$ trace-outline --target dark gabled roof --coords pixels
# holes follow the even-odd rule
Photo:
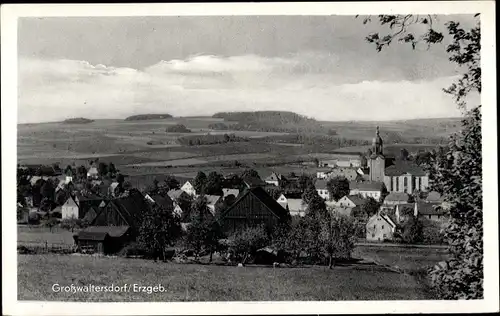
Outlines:
[[[248,186],[252,188],[253,187],[264,186],[268,184],[260,178],[256,177],[245,177],[243,180],[247,185]]]
[[[442,208],[440,203],[422,203],[418,202],[417,204],[417,208],[418,214],[423,215],[443,215],[448,213]]]
[[[173,202],[171,198],[167,195],[163,196],[156,194],[157,195],[152,195],[151,197],[157,205],[165,209],[165,210],[169,210],[173,209]]]
[[[118,211],[122,217],[128,225],[134,227],[138,227],[140,223],[139,222],[140,215],[143,211],[149,207],[144,197],[139,191],[135,190],[131,190],[127,196],[115,199],[110,202]],[[104,209],[100,212],[105,211]]]
[[[397,176],[402,175],[408,173],[415,176],[425,176],[426,172],[420,167],[413,162],[409,161],[403,161],[399,160],[394,162],[394,164],[386,168],[385,169],[385,175],[390,176]]]
[[[226,215],[230,213],[232,209],[236,207],[239,203],[249,195],[253,196],[262,203],[277,217],[281,219],[285,219],[288,215],[287,211],[276,201],[263,189],[260,187],[256,187],[247,190],[227,209],[221,217],[222,218],[226,217]]]
[[[91,226],[77,233],[77,238],[80,240],[90,240],[103,241],[107,236],[112,237],[120,237],[127,233],[130,228],[129,226]]]
[[[353,202],[356,206],[359,206],[364,204],[369,200],[360,197],[356,195],[350,195],[346,197]]]

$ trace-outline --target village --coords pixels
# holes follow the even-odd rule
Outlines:
[[[54,226],[63,227],[74,232],[74,246],[72,251],[89,254],[113,255],[136,242],[143,228],[144,214],[157,210],[162,214],[169,214],[180,224],[181,230],[178,235],[189,234],[191,222],[204,217],[208,218],[219,227],[215,249],[229,249],[219,246],[227,244],[227,237],[238,232],[263,226],[267,232],[277,231],[283,225],[290,226],[318,210],[325,210],[329,216],[349,219],[355,229],[346,238],[353,244],[345,257],[350,258],[350,252],[356,243],[412,243],[440,244],[440,229],[448,219],[447,207],[438,192],[429,190],[429,173],[412,161],[384,155],[383,141],[377,128],[372,145],[367,154],[360,153],[340,155],[335,160],[317,160],[311,173],[298,175],[292,173],[285,175],[275,172],[265,176],[252,169],[246,169],[240,174],[220,174],[213,172],[206,175],[201,169],[195,178],[182,182],[170,175],[162,183],[156,180],[142,191],[132,187],[124,175],[120,174],[113,164],[90,162],[88,166],[73,168],[68,165],[64,171],[58,166],[18,166],[18,225],[49,227],[51,232]],[[271,236],[267,244],[259,242],[242,261],[247,262],[247,257],[257,258],[258,252],[267,252],[269,259],[265,262],[276,264],[286,260],[277,256],[278,252]],[[207,245],[199,244],[196,256],[207,251]],[[171,239],[159,248],[171,249],[175,242]],[[18,243],[20,251],[26,251],[26,245]],[[207,238],[198,232],[197,238]],[[191,241],[190,246],[197,245]]]

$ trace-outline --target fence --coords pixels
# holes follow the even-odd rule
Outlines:
[[[77,249],[76,245],[72,245],[63,243],[49,243],[48,241],[42,242],[28,242],[18,241],[17,244],[18,252],[21,253],[74,253]]]

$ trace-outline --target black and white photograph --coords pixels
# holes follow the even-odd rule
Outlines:
[[[98,5],[51,5],[2,6],[2,192],[4,197],[2,217],[4,258],[10,257],[8,295],[18,304],[147,302],[184,304],[175,313],[228,313],[222,302],[242,303],[232,313],[250,312],[244,303],[359,302],[347,310],[367,313],[469,311],[498,311],[498,226],[494,1],[401,4],[397,2],[363,3],[281,3],[274,7],[263,3],[202,4]],[[64,315],[66,311],[32,307],[31,313]],[[210,303],[210,308],[182,309],[192,303]],[[82,304],[67,313],[91,313]],[[145,306],[134,313],[155,314]],[[124,304],[119,314],[132,313]],[[338,312],[331,304],[328,314]],[[414,305],[389,305],[398,302]]]

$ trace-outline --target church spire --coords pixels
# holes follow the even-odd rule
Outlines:
[[[376,134],[374,139],[373,140],[373,153],[376,155],[383,155],[383,141],[381,137],[380,138],[380,133],[379,126],[377,126],[376,129]]]

